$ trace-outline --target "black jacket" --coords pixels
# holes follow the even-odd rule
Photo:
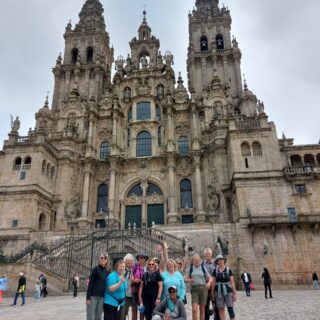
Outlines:
[[[318,281],[318,278],[317,273],[314,272],[312,276],[312,280],[314,281]]]
[[[247,276],[248,276],[249,283],[253,282],[252,281],[251,275],[247,272]],[[242,273],[241,276],[241,278],[244,284],[245,280],[244,273]]]
[[[91,297],[104,297],[105,291],[106,278],[110,272],[104,267],[100,265],[99,265],[95,267],[94,267],[91,273],[87,290],[87,300],[90,300]]]
[[[25,286],[24,291],[26,290],[26,278],[24,276],[20,276],[18,283],[18,287],[17,291],[19,291],[19,289],[23,286]]]

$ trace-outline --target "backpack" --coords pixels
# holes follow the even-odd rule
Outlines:
[[[204,265],[203,261],[201,264],[201,268],[204,276],[205,278],[205,280],[207,275]],[[191,279],[191,277],[193,270],[193,264],[191,264],[189,272],[189,276]]]

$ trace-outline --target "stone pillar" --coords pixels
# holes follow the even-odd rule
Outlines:
[[[200,161],[200,155],[195,155],[194,158],[195,167],[196,187],[196,199],[197,209],[196,216],[196,220],[198,223],[205,222],[206,218],[206,214],[203,210],[203,199],[202,184],[201,180]]]
[[[110,173],[109,192],[108,205],[109,213],[108,211],[109,217],[109,222],[110,226],[115,227],[113,226],[118,226],[119,222],[119,217],[116,217],[115,213],[115,209],[116,181],[116,177],[117,163],[117,159],[112,158],[111,160],[110,158]]]
[[[168,138],[167,136],[168,150],[166,151],[170,152],[174,152],[175,151],[174,134],[172,111],[172,107],[170,106],[169,106],[167,111],[168,117],[168,134],[167,132]]]
[[[60,79],[61,73],[60,69],[55,69],[54,74],[55,81],[54,88],[53,96],[52,101],[52,110],[55,111],[59,108],[58,107],[60,93],[59,88],[60,90],[61,83]]]
[[[175,224],[179,222],[179,218],[177,213],[176,202],[176,186],[175,165],[175,161],[174,156],[169,156],[168,160],[169,178],[169,195],[168,199],[169,207],[168,219],[167,220],[168,224]]]
[[[70,81],[71,72],[70,71],[66,71],[65,74],[65,85],[64,100],[67,100],[69,95],[69,91]]]
[[[196,105],[195,105],[193,106],[192,107],[192,131],[193,135],[192,144],[192,150],[198,150],[200,149],[200,145],[198,137],[198,122],[196,109]]]
[[[240,96],[242,96],[242,79],[240,65],[240,60],[241,58],[240,53],[238,54],[234,54],[234,58],[235,72],[236,80],[237,94]]]
[[[91,176],[93,169],[93,163],[91,162],[87,162],[86,164],[85,162],[84,176],[84,180],[82,194],[81,212],[81,216],[79,220],[79,226],[85,226],[90,223],[91,224],[90,220],[88,216],[89,206],[89,202],[90,182]]]

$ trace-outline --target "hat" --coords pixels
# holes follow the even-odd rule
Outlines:
[[[158,261],[160,262],[160,258],[159,257],[155,257],[151,260]]]
[[[217,263],[217,261],[222,259],[223,260],[226,262],[226,258],[224,257],[222,256],[224,255],[217,255],[215,258],[215,263]]]
[[[177,291],[177,290],[176,286],[172,285],[168,288],[168,292],[170,289],[173,289]]]
[[[146,259],[147,261],[149,258],[149,257],[146,253],[142,252],[138,253],[138,255],[137,253],[136,258],[138,261],[139,257],[142,257]]]

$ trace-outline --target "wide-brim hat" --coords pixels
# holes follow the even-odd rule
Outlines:
[[[215,263],[217,263],[217,261],[222,259],[223,260],[226,262],[226,258],[222,255],[217,255],[215,258]]]
[[[138,255],[137,253],[136,258],[138,261],[139,257],[142,257],[146,259],[147,261],[149,258],[149,257],[146,253],[142,252],[138,253]]]

